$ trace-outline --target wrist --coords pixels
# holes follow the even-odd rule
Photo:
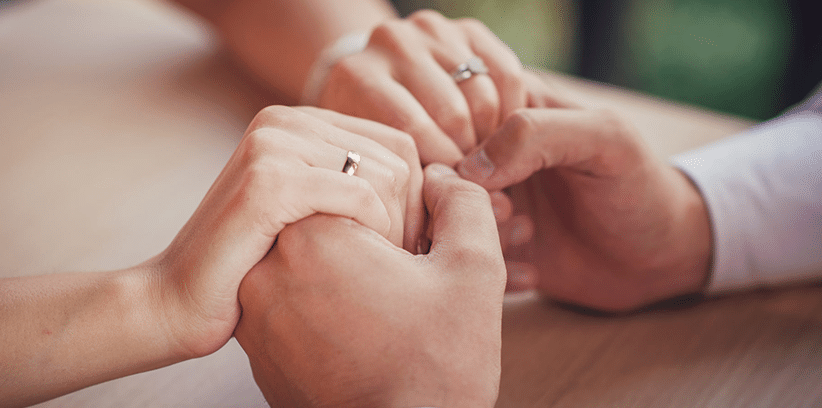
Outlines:
[[[341,36],[329,46],[322,50],[310,68],[301,92],[300,101],[301,105],[317,106],[331,70],[333,67],[341,58],[361,52],[366,48],[371,33],[367,31],[357,31]]]
[[[190,323],[198,318],[191,313],[190,300],[186,301],[187,294],[174,279],[175,274],[170,271],[170,262],[164,261],[161,255],[131,269],[136,276],[134,279],[140,287],[141,301],[146,309],[146,323],[155,331],[154,336],[166,351],[166,358],[175,362],[201,357],[210,353],[198,347],[194,339],[196,331],[191,329]]]
[[[158,357],[170,364],[196,357],[187,346],[181,330],[172,317],[181,315],[181,302],[173,298],[167,282],[160,264],[154,258],[137,266],[123,271],[121,279],[124,289],[129,295],[132,310],[141,310],[140,316],[136,317],[133,326],[139,326],[144,333],[144,337],[151,338],[153,342],[161,352]]]
[[[677,170],[680,176],[684,179],[687,186],[686,191],[685,209],[686,219],[684,230],[689,232],[690,249],[685,252],[683,269],[691,277],[689,289],[691,293],[702,292],[706,287],[709,281],[713,255],[713,237],[709,211],[704,199],[695,184],[686,176]]]
[[[679,170],[669,167],[674,182],[670,184],[676,186],[674,199],[675,207],[675,215],[669,237],[671,252],[669,256],[670,261],[668,265],[671,277],[670,282],[671,296],[699,293],[703,291],[708,281],[710,272],[712,255],[712,237],[709,212],[705,203],[699,191],[689,178]]]

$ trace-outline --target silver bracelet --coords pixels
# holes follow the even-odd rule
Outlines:
[[[333,66],[340,58],[360,52],[366,48],[370,37],[370,32],[354,32],[345,35],[336,40],[333,44],[323,50],[313,64],[310,70],[301,94],[300,105],[317,105],[322,91],[327,81],[327,78]]]

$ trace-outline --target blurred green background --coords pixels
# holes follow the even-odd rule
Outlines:
[[[802,99],[822,78],[822,19],[816,11],[816,2],[761,0],[636,0],[614,1],[531,0],[394,0],[395,5],[403,16],[423,7],[435,9],[450,17],[472,16],[482,21],[512,48],[525,65],[569,73],[638,90],[659,96],[757,120],[767,119]]]

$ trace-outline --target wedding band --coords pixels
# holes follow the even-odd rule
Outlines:
[[[482,59],[474,55],[465,62],[461,64],[453,71],[451,75],[455,82],[459,83],[472,77],[473,75],[484,74],[488,74],[488,68]]]
[[[358,168],[359,164],[361,158],[359,154],[353,151],[348,151],[347,154],[346,161],[341,171],[349,175],[353,176]]]

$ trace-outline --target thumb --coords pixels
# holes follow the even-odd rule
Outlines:
[[[432,243],[429,258],[455,273],[488,270],[500,271],[500,277],[504,277],[505,271],[503,257],[499,242],[496,223],[488,193],[480,186],[462,179],[450,168],[440,164],[431,164],[425,168],[425,177],[423,192],[425,204],[431,217]]]
[[[604,156],[625,151],[617,148],[616,143],[625,140],[613,135],[620,135],[621,123],[615,116],[604,112],[572,109],[541,109],[521,109],[511,115],[496,132],[456,166],[462,177],[481,185],[490,191],[502,189],[523,181],[541,169],[556,167],[567,167],[595,176],[602,174],[606,169],[600,165],[608,160],[595,160]]]

